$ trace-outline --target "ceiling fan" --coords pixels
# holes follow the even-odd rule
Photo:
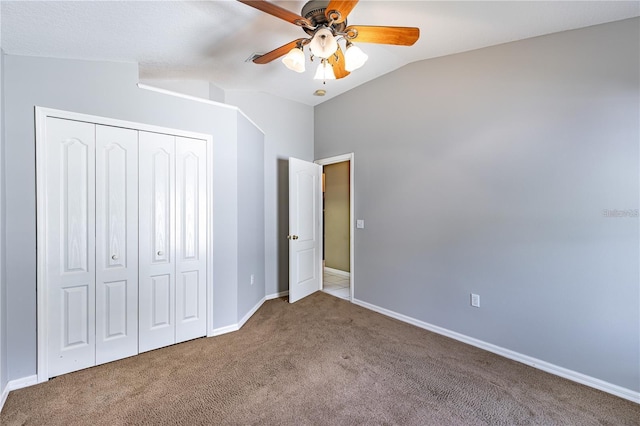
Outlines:
[[[315,56],[320,58],[320,64],[314,78],[323,80],[344,78],[352,71],[362,66],[368,58],[353,42],[371,43],[410,46],[418,40],[420,32],[418,27],[406,27],[347,25],[347,17],[357,4],[357,0],[344,1],[338,0],[311,0],[304,5],[300,15],[265,0],[237,0],[242,3],[301,27],[309,37],[296,39],[267,53],[253,58],[255,64],[266,64],[285,55],[283,62],[287,68],[297,72],[304,72],[305,64],[304,47],[308,45],[312,62]],[[338,42],[345,39],[345,50],[344,54]]]

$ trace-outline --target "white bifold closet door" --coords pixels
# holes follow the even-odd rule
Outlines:
[[[137,354],[138,350],[137,183],[137,131],[62,119],[47,118],[47,188],[48,200],[47,223],[47,249],[49,352],[49,375],[53,376]]]
[[[44,231],[46,265],[47,375],[51,377],[206,335],[207,227],[207,141],[72,120],[47,117],[45,155],[46,178],[43,185],[46,194]]]
[[[48,118],[46,124],[47,151],[46,160],[47,175],[46,180],[47,207],[46,216],[46,262],[48,311],[47,309],[49,377],[89,367],[95,365],[95,157],[95,124]]]
[[[204,336],[207,330],[206,321],[207,232],[206,151],[206,144],[204,140],[176,137],[176,248],[176,343]]]
[[[96,365],[138,354],[138,132],[131,129],[96,125]]]
[[[173,246],[175,238],[175,143],[173,136],[146,132],[140,132],[139,192],[139,233],[140,304],[139,319],[140,329],[139,348],[140,352],[147,351],[175,343],[175,252]]]
[[[140,228],[139,264],[140,272],[140,328],[139,351],[143,352],[205,335],[206,329],[206,141],[148,132],[140,132],[140,167],[139,176],[140,194],[139,198]]]

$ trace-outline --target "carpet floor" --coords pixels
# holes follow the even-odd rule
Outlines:
[[[11,392],[0,415],[2,425],[276,425],[640,425],[640,405],[564,379],[384,316],[323,293],[317,293],[292,305],[284,299],[268,300],[239,331],[212,338],[199,339],[58,377],[41,384]]]

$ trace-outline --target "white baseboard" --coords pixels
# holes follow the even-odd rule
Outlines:
[[[272,294],[265,297],[266,300],[270,300],[278,298],[285,297],[289,295],[289,290],[281,292]]]
[[[244,325],[251,317],[262,305],[265,301],[266,299],[264,296],[246,315],[242,318],[238,324],[238,329],[242,328]]]
[[[249,319],[262,305],[265,301],[287,296],[289,295],[289,291],[284,291],[282,292],[276,293],[266,296],[257,303],[238,323],[214,329],[212,333],[207,337],[212,337],[236,331],[238,331]]]
[[[343,271],[341,270],[335,269],[328,267],[325,266],[324,269],[327,272],[346,277],[350,277],[350,272]]]
[[[437,326],[407,316],[357,299],[352,299],[352,303],[382,314],[416,326],[433,332],[468,344],[504,357],[530,366],[535,368],[570,380],[640,404],[640,392],[638,392],[571,370],[504,348]]]
[[[34,385],[38,383],[37,375],[32,375],[26,377],[9,381],[6,388],[10,391],[19,389]]]
[[[33,375],[22,378],[14,380],[8,382],[0,397],[0,411],[1,411],[8,396],[9,392],[15,390],[23,388],[34,385],[38,383],[37,375]]]
[[[0,395],[0,412],[1,412],[5,402],[6,402],[7,396],[8,398],[9,391],[8,387],[5,387]]]
[[[272,296],[274,297],[267,296],[263,298],[242,318],[238,323],[214,329],[212,334],[209,337],[217,336],[228,333],[240,330],[245,323],[251,318],[263,304],[267,299],[272,298],[281,297],[278,295]]]
[[[239,330],[239,328],[237,324],[233,324],[231,325],[230,325],[214,329],[212,334],[208,337],[212,337],[221,335],[225,334]]]

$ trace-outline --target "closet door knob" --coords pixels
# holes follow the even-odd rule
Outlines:
[[[118,255],[115,254],[111,256],[112,261],[113,260],[117,260],[118,259]]]
[[[163,256],[164,252],[162,251],[158,251],[157,254],[159,256]]]

